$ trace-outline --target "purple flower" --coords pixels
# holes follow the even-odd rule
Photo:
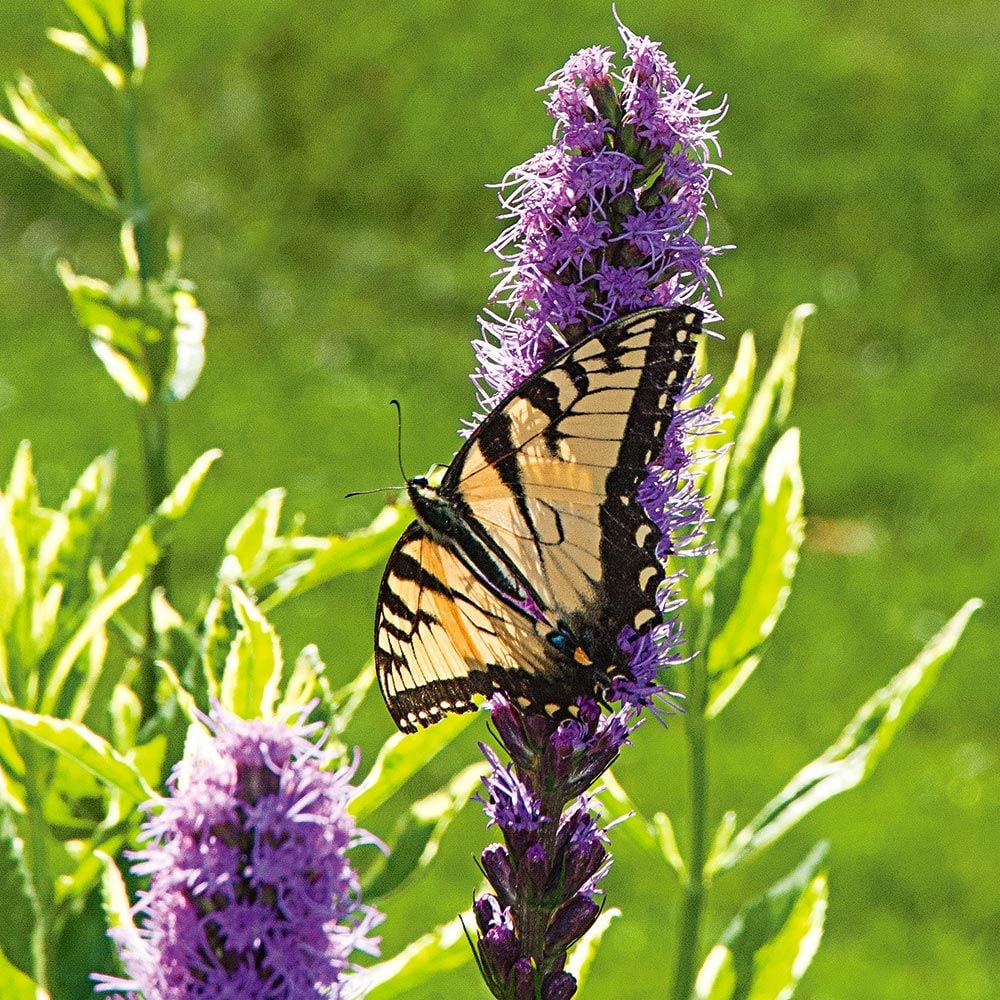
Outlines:
[[[482,338],[474,344],[480,365],[473,376],[482,412],[486,412],[558,352],[609,321],[646,306],[695,304],[709,323],[719,318],[708,294],[716,282],[709,261],[723,249],[709,245],[706,208],[712,201],[709,183],[717,167],[710,158],[719,152],[715,128],[726,106],[702,107],[710,94],[682,79],[659,44],[618,24],[625,47],[623,69],[617,71],[611,50],[597,46],[579,51],[546,81],[547,109],[555,122],[552,144],[510,172],[500,186],[500,201],[509,224],[491,247],[503,263],[491,300],[497,309],[481,317]],[[714,419],[710,404],[692,405],[691,400],[706,388],[708,380],[692,374],[683,388],[659,459],[651,463],[636,496],[661,533],[659,557],[698,553],[705,514],[692,474],[692,440],[713,430]],[[683,632],[671,615],[677,608],[674,574],[656,595],[664,620],[640,636],[627,629],[617,638],[630,657],[631,674],[614,678],[612,699],[642,707],[667,694],[656,678],[674,661]]]
[[[203,740],[177,765],[169,781],[170,796],[153,805],[141,830],[146,846],[134,854],[133,875],[149,876],[149,888],[141,893],[134,911],[143,918],[141,929],[121,928],[113,932],[128,979],[95,976],[100,991],[121,990],[153,1000],[179,1000],[184,997],[260,1000],[299,1000],[340,996],[354,949],[376,955],[378,940],[369,933],[383,916],[360,901],[358,878],[347,858],[349,849],[372,838],[355,827],[347,808],[355,764],[329,771],[334,756],[311,741],[319,726],[242,720],[215,707],[209,722],[215,736]]]
[[[577,719],[557,721],[540,716],[525,716],[502,694],[492,701],[492,719],[499,738],[512,753],[513,762],[506,766],[488,746],[481,747],[493,770],[484,780],[486,814],[501,833],[504,841],[487,847],[481,858],[482,870],[494,892],[477,899],[474,908],[479,931],[478,958],[484,981],[497,998],[537,997],[570,998],[576,991],[575,979],[564,971],[568,950],[592,925],[599,912],[598,883],[610,866],[605,832],[596,824],[585,789],[611,764],[635,727],[623,717],[636,714],[633,708],[605,717],[590,700],[581,702]]]
[[[722,250],[709,245],[705,205],[711,202],[712,152],[718,152],[714,128],[725,108],[702,108],[707,93],[689,88],[658,44],[618,24],[625,47],[624,69],[616,71],[612,51],[595,46],[578,52],[546,82],[548,112],[555,121],[552,144],[507,174],[499,194],[507,227],[491,247],[503,264],[475,346],[479,364],[473,378],[484,414],[556,354],[613,319],[647,306],[695,305],[709,323],[719,318],[708,296],[716,282],[709,261]],[[627,628],[617,638],[629,658],[629,671],[615,674],[606,697],[622,708],[604,716],[595,702],[581,698],[574,719],[560,721],[522,712],[501,694],[493,698],[491,720],[512,761],[509,765],[483,745],[492,772],[485,780],[485,811],[504,839],[482,853],[482,870],[494,891],[475,902],[480,970],[493,995],[504,1000],[568,1000],[577,990],[575,978],[564,970],[569,948],[591,927],[598,913],[599,882],[611,865],[606,833],[595,821],[587,791],[604,774],[639,723],[641,710],[670,694],[659,681],[663,669],[676,661],[681,638],[675,571],[656,594],[663,621],[639,635]],[[692,440],[713,430],[711,404],[694,405],[708,380],[693,374],[682,388],[659,456],[651,464],[635,495],[661,533],[658,557],[698,553],[706,513],[694,481]]]

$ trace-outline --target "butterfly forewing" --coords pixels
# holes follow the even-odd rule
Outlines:
[[[594,693],[594,671],[610,672],[623,661],[617,638],[625,627],[641,632],[660,618],[654,596],[666,573],[655,552],[662,536],[634,497],[651,461],[660,456],[678,393],[690,369],[701,316],[693,309],[650,309],[600,329],[533,375],[487,416],[452,462],[439,493],[506,566],[514,567],[534,600],[530,608],[485,584],[452,538],[432,539],[416,524],[407,532],[391,558],[383,582],[376,628],[376,655],[380,682],[394,719],[403,730],[435,721],[443,711],[468,711],[470,696],[500,689],[541,709],[567,708],[579,694]],[[570,664],[545,638],[555,628],[586,638],[587,658]]]

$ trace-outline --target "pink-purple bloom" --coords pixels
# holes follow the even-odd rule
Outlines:
[[[481,320],[482,337],[474,344],[479,364],[473,378],[484,414],[558,353],[611,321],[646,306],[684,306],[699,309],[706,324],[720,319],[708,295],[716,283],[709,261],[723,249],[709,245],[706,213],[717,145],[715,127],[725,107],[703,108],[709,93],[690,88],[656,42],[638,36],[618,22],[625,49],[623,69],[617,71],[610,48],[582,49],[546,81],[547,110],[555,122],[552,144],[510,172],[500,186],[500,201],[509,224],[491,248],[502,262],[490,309]],[[617,639],[629,658],[629,671],[614,675],[605,699],[622,707],[604,716],[592,699],[579,700],[576,719],[559,721],[520,711],[501,695],[493,698],[492,717],[496,732],[512,759],[508,766],[486,746],[482,748],[493,771],[484,781],[486,814],[504,838],[484,851],[480,862],[493,891],[476,901],[479,964],[485,982],[498,1000],[569,1000],[578,986],[565,967],[568,949],[591,927],[598,913],[598,882],[610,866],[606,834],[594,820],[587,792],[613,762],[638,723],[641,710],[669,694],[660,680],[663,669],[676,661],[681,638],[675,572],[656,594],[663,621],[639,635],[627,628]],[[651,464],[635,495],[661,534],[659,558],[699,552],[705,514],[693,472],[693,441],[715,426],[710,404],[695,405],[708,380],[693,373],[682,387],[660,454]]]
[[[170,776],[168,797],[153,804],[141,830],[145,846],[133,855],[133,875],[150,878],[134,910],[142,925],[113,930],[127,977],[96,977],[99,991],[119,991],[148,1000],[237,1000],[300,1000],[341,997],[354,950],[377,955],[378,939],[370,935],[382,915],[361,902],[358,878],[347,856],[350,848],[372,839],[356,827],[347,809],[354,765],[332,769],[333,755],[314,742],[318,726],[300,722],[245,721],[216,708],[209,723],[215,734],[198,742]]]

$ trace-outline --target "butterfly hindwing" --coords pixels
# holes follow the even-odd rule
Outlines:
[[[461,531],[443,532],[426,524],[412,524],[392,555],[383,581],[376,624],[376,659],[380,684],[397,725],[406,730],[438,720],[441,712],[470,710],[470,697],[498,689],[544,710],[567,708],[579,694],[595,694],[595,684],[623,663],[617,637],[626,628],[641,632],[660,619],[655,595],[666,574],[656,552],[662,536],[634,496],[650,461],[660,456],[678,394],[691,367],[701,316],[693,309],[649,309],[602,328],[529,377],[485,418],[447,469],[437,500],[461,521]],[[501,592],[481,570],[484,550],[531,598],[526,601]],[[585,645],[587,655],[574,661],[547,640],[554,630],[565,630]]]
[[[474,711],[473,697],[503,689],[514,699],[563,706],[582,693],[579,674],[552,663],[550,646],[544,638],[550,627],[512,611],[510,606],[485,586],[457,555],[428,536],[416,522],[405,531],[391,557],[382,582],[375,631],[377,674],[382,693],[398,728],[408,733],[439,720],[442,713]]]

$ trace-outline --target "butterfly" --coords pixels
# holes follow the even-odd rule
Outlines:
[[[489,412],[456,455],[436,488],[425,476],[409,480],[406,488],[416,516],[391,553],[380,587],[375,624],[375,665],[380,688],[394,722],[405,733],[436,723],[446,714],[476,710],[475,697],[502,691],[523,708],[555,716],[571,714],[580,696],[601,697],[614,675],[627,669],[627,657],[617,642],[624,629],[641,634],[662,620],[655,596],[666,575],[656,550],[662,535],[634,496],[651,460],[659,458],[681,387],[692,365],[703,314],[692,308],[650,308],[628,315],[581,339],[532,375]]]

